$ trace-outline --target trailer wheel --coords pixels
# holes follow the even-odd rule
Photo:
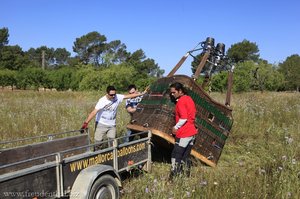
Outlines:
[[[108,175],[104,175],[97,179],[91,189],[90,194],[90,199],[118,199],[119,197],[119,188],[116,181],[112,176]]]

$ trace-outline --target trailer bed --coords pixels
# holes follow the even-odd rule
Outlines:
[[[151,147],[150,143],[151,131],[142,132],[144,138],[139,139],[128,143],[122,143],[124,137],[116,138],[113,142],[113,146],[94,151],[95,144],[90,144],[90,138],[89,133],[81,134],[78,130],[77,132],[70,132],[75,135],[65,137],[24,146],[6,149],[1,149],[0,158],[0,198],[22,198],[27,197],[32,198],[36,197],[41,198],[56,198],[68,196],[70,193],[74,182],[81,171],[93,165],[107,165],[112,167],[119,173],[124,172],[138,165],[146,165],[146,169],[150,170],[151,156]],[[104,140],[101,144],[105,145],[109,142]]]

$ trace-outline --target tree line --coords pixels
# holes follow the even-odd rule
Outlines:
[[[85,90],[105,90],[106,86],[110,84],[114,85],[120,90],[126,90],[127,85],[134,83],[140,88],[144,88],[158,78],[162,77],[165,71],[160,68],[154,59],[147,58],[144,51],[140,49],[133,52],[128,52],[126,45],[119,40],[107,41],[106,36],[94,31],[75,39],[73,46],[74,57],[64,48],[50,48],[46,46],[42,46],[37,48],[31,48],[27,51],[23,51],[21,47],[17,45],[9,45],[9,32],[8,28],[0,28],[0,85],[2,88],[8,86],[12,88],[23,89],[54,88],[58,90],[72,90],[76,91]],[[256,43],[244,39],[243,41],[232,45],[226,52],[228,58],[230,58],[235,66],[234,75],[234,91],[239,92],[255,90],[283,91],[288,90],[295,90],[299,91],[300,81],[300,56],[296,54],[287,57],[285,61],[276,65],[268,63],[265,59],[260,58],[259,49]],[[211,90],[221,92],[226,90],[227,71],[220,71],[212,75]],[[195,59],[191,64],[191,70],[194,71],[199,60]]]

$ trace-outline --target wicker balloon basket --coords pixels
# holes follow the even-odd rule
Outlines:
[[[150,86],[150,90],[138,106],[137,110],[133,115],[131,124],[128,125],[128,128],[139,131],[151,129],[154,135],[157,136],[155,140],[163,139],[164,142],[157,142],[153,144],[161,145],[167,141],[173,145],[175,139],[171,136],[172,128],[175,124],[174,109],[175,105],[170,98],[170,92],[169,85],[175,82],[179,82],[183,84],[194,101],[197,109],[196,118],[196,124],[198,129],[198,133],[196,137],[196,142],[191,153],[192,155],[208,165],[212,166],[216,166],[219,159],[233,123],[232,114],[232,110],[228,107],[215,101],[190,77],[183,75],[174,75],[174,76],[162,78],[158,80]],[[161,146],[163,150],[170,150],[170,147]]]

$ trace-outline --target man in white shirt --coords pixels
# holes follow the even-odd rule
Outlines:
[[[126,95],[118,94],[117,95],[116,90],[114,86],[108,86],[106,90],[107,94],[99,99],[99,100],[96,105],[94,110],[89,114],[87,118],[83,124],[81,128],[82,130],[87,128],[89,122],[95,117],[96,113],[99,120],[98,119],[98,124],[96,128],[95,135],[95,143],[103,141],[103,137],[106,133],[108,138],[109,139],[114,139],[116,136],[116,119],[117,111],[118,107],[123,100],[124,99],[134,98],[140,96],[141,96],[145,93],[135,93]]]

